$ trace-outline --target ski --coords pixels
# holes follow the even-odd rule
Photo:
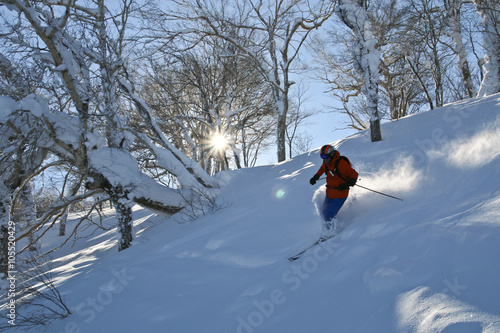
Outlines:
[[[288,258],[288,260],[292,262],[298,259],[309,249],[313,247],[318,244],[319,244],[319,241],[317,242],[298,253]]]
[[[335,236],[330,236],[332,237],[317,240],[317,241],[308,247],[294,255],[289,257],[288,260],[292,262],[298,259],[310,249],[321,243],[326,241],[334,237]]]

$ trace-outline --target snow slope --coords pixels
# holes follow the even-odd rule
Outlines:
[[[189,223],[180,224],[160,217],[138,207],[134,210],[136,239],[133,247],[116,254],[115,232],[102,233],[78,244],[75,249],[65,248],[58,251],[58,282],[74,314],[49,326],[48,332],[166,332],[171,333],[208,332],[291,332],[295,333],[330,332],[500,332],[500,266],[498,260],[500,249],[500,98],[498,94],[491,97],[453,103],[439,109],[411,116],[382,126],[383,142],[371,143],[367,131],[334,143],[338,150],[349,158],[360,175],[361,185],[404,198],[398,201],[355,187],[339,215],[338,235],[291,264],[286,258],[316,241],[322,224],[314,206],[322,200],[323,186],[311,186],[308,181],[319,167],[321,161],[316,150],[283,163],[223,173],[218,177],[225,182],[219,197],[220,202],[228,207]]]

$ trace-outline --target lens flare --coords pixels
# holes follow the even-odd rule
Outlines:
[[[279,201],[284,200],[288,193],[287,192],[287,188],[281,185],[275,185],[271,190],[272,195],[272,199],[276,201]]]

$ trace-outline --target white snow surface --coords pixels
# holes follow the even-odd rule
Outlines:
[[[172,333],[207,332],[267,333],[382,332],[500,332],[500,264],[500,93],[489,97],[453,103],[441,108],[381,125],[384,141],[371,143],[369,132],[362,132],[334,143],[335,147],[352,162],[360,177],[358,184],[403,198],[399,201],[355,187],[338,216],[337,236],[308,252],[292,264],[287,258],[314,242],[321,232],[321,222],[315,207],[323,198],[324,185],[310,186],[309,181],[321,164],[317,149],[282,163],[228,172],[218,175],[227,183],[221,189],[219,197],[228,207],[189,223],[178,224],[174,216],[168,219],[134,206],[134,246],[117,254],[115,232],[103,232],[57,251],[55,260],[57,283],[74,313],[67,318],[53,322],[47,332],[165,332]],[[57,243],[57,227],[43,246],[49,248]],[[115,223],[111,214],[106,223]]]

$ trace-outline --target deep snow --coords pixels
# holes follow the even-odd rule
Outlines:
[[[338,216],[338,236],[307,252],[298,262],[290,263],[286,258],[315,242],[321,231],[321,223],[315,207],[322,199],[324,182],[311,187],[308,181],[321,164],[317,149],[283,163],[221,173],[217,176],[224,183],[219,196],[220,204],[228,207],[189,223],[177,223],[174,217],[166,219],[135,206],[135,241],[133,247],[116,254],[116,236],[114,231],[100,233],[56,252],[56,278],[73,312],[67,319],[54,322],[48,327],[48,332],[208,332],[288,332],[301,333],[322,332],[500,332],[500,266],[498,262],[500,251],[500,97],[498,93],[490,97],[459,102],[382,125],[383,142],[371,143],[368,132],[362,132],[334,143],[341,154],[347,156],[361,176],[358,184],[404,198],[401,202],[355,187]],[[47,248],[57,243],[55,235],[43,245]]]

